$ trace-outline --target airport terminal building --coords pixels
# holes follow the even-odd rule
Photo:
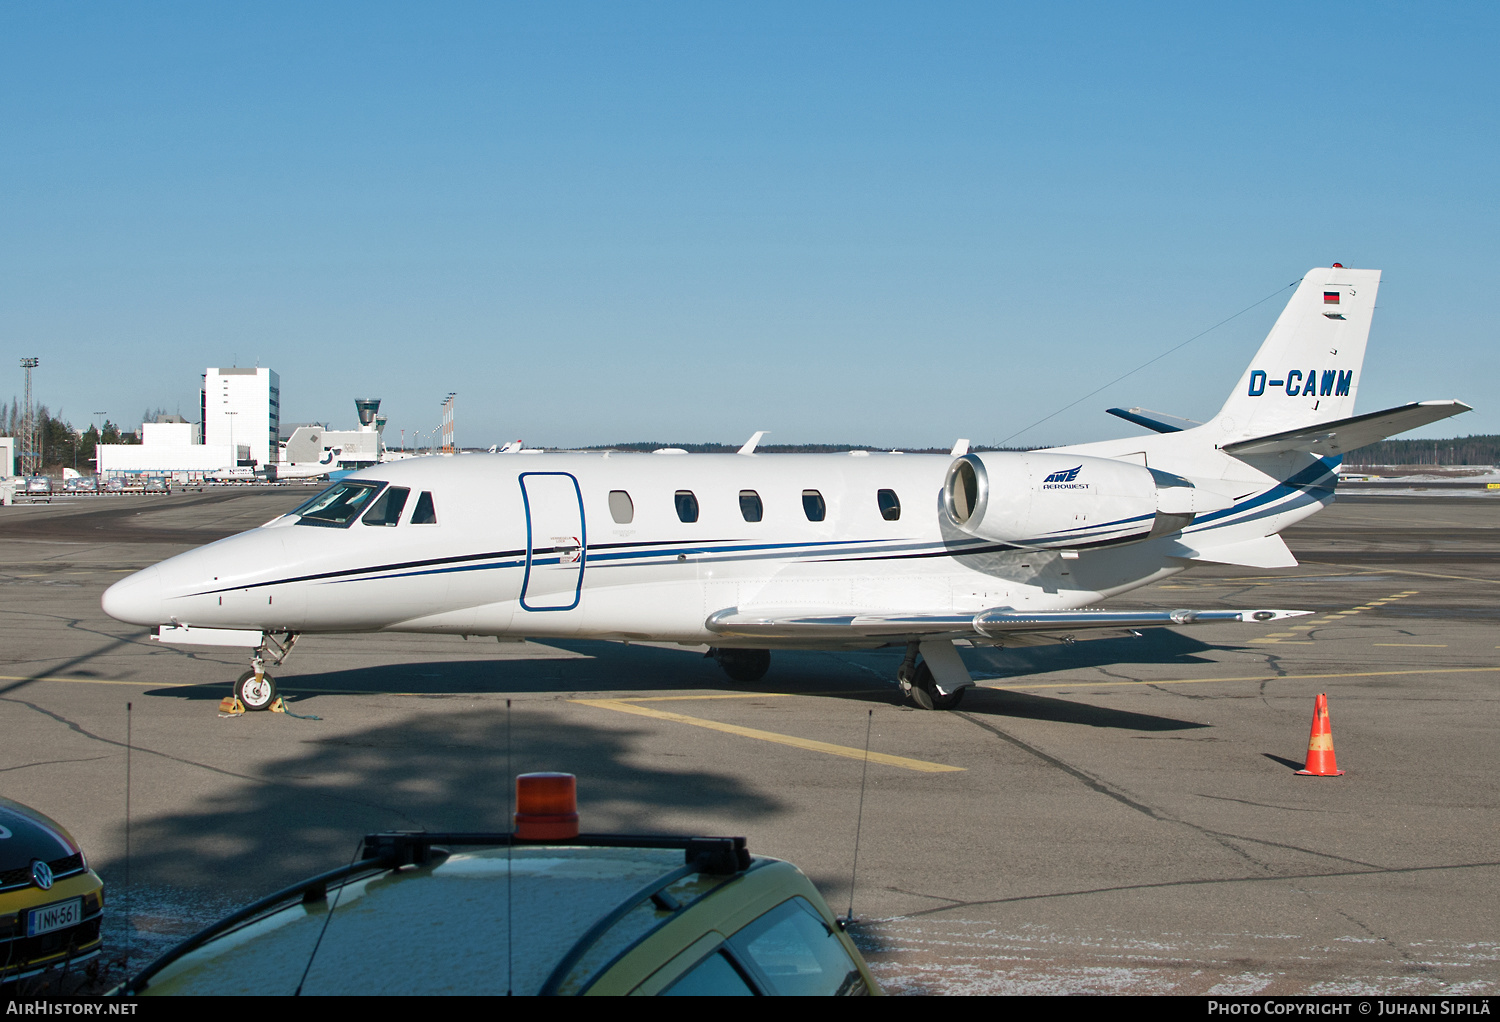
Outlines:
[[[279,374],[267,368],[207,368],[200,393],[202,434],[201,441],[204,445],[247,446],[250,452],[249,458],[257,467],[276,463],[278,450],[280,381]]]
[[[192,479],[273,465],[278,461],[280,375],[267,368],[209,368],[204,371],[200,399],[201,422],[191,423],[177,415],[163,416],[155,423],[142,423],[140,445],[98,445],[96,468],[101,477],[140,474],[182,476]]]
[[[288,423],[289,435],[281,439],[279,374],[267,368],[209,368],[204,372],[200,398],[201,422],[192,423],[177,415],[166,415],[140,427],[140,444],[98,445],[96,469],[102,478],[121,476],[169,476],[180,482],[217,478],[315,478],[328,473],[370,467],[385,457],[382,437],[385,420],[379,413],[379,398],[356,398],[355,403],[359,422],[354,430],[330,430],[320,423]]]

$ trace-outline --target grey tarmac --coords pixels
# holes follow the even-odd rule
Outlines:
[[[754,851],[796,861],[842,913],[847,908],[867,720],[872,754],[853,902],[859,938],[881,980],[895,993],[1493,993],[1500,989],[1500,871],[1496,722],[1500,656],[1500,504],[1494,496],[1351,496],[1286,535],[1301,564],[1297,569],[1200,568],[1112,602],[1116,607],[1288,607],[1318,612],[1295,622],[1155,631],[1139,638],[963,654],[981,683],[952,714],[900,707],[893,682],[900,652],[775,654],[771,672],[756,686],[733,686],[699,648],[580,641],[498,644],[493,639],[386,635],[305,638],[277,677],[299,719],[272,712],[220,718],[217,703],[244,667],[242,651],[167,649],[101,613],[99,595],[116,578],[174,553],[265,521],[308,496],[307,488],[222,489],[162,497],[92,497],[0,511],[0,792],[56,816],[80,839],[108,884],[110,956],[146,957],[239,903],[349,859],[361,834],[382,828],[505,829],[509,728],[513,771],[556,769],[577,773],[585,829],[746,834]],[[1327,692],[1341,778],[1300,778],[1315,694]],[[126,923],[126,703],[131,703],[130,919]],[[413,947],[413,968],[443,951]]]

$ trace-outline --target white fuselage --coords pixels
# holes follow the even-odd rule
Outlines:
[[[510,454],[419,458],[373,467],[352,476],[410,489],[403,514],[395,526],[316,526],[291,515],[160,563],[114,586],[104,599],[110,615],[134,623],[298,633],[386,631],[712,643],[705,619],[727,608],[795,608],[801,613],[972,613],[997,606],[1031,611],[1076,609],[1180,571],[1191,562],[1184,541],[1208,531],[1224,534],[1219,543],[1266,536],[1320,508],[1333,494],[1318,459],[1304,458],[1318,486],[1287,486],[1274,477],[1213,451],[1214,475],[1233,469],[1236,504],[1173,536],[1072,553],[987,545],[961,533],[941,511],[940,494],[952,457],[886,453],[820,455]],[[854,637],[843,643],[776,638],[736,641],[745,646],[880,645],[881,639]],[[412,522],[420,493],[430,493],[435,524]],[[696,521],[681,520],[678,493],[690,494],[697,507]],[[760,521],[747,521],[742,491],[759,500]],[[885,489],[899,501],[899,517],[888,519],[890,500]],[[1152,437],[1146,441],[1171,445],[1175,437]]]

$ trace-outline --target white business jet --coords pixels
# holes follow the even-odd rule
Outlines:
[[[1100,611],[1096,603],[1205,562],[1278,569],[1297,563],[1277,533],[1331,503],[1343,452],[1470,409],[1459,401],[1430,401],[1354,416],[1353,409],[1380,274],[1336,266],[1309,271],[1218,415],[1204,424],[1131,408],[1112,412],[1155,431],[1152,435],[1025,453],[970,453],[962,440],[951,456],[876,453],[756,455],[757,436],[734,455],[574,453],[417,458],[355,472],[297,509],[257,528],[167,560],[112,585],[102,608],[120,621],[155,627],[163,643],[248,646],[254,654],[235,691],[250,709],[265,709],[276,698],[272,667],[307,633],[412,632],[705,644],[732,680],[750,683],[766,673],[771,649],[905,648],[897,681],[920,707],[951,709],[973,682],[954,644],[1022,645],[1209,622],[1267,622],[1305,613],[1286,610]]]

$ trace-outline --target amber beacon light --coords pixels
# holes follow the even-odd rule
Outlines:
[[[566,773],[540,772],[519,775],[516,780],[517,808],[515,815],[516,837],[522,840],[556,840],[576,838],[579,834],[575,775]]]

